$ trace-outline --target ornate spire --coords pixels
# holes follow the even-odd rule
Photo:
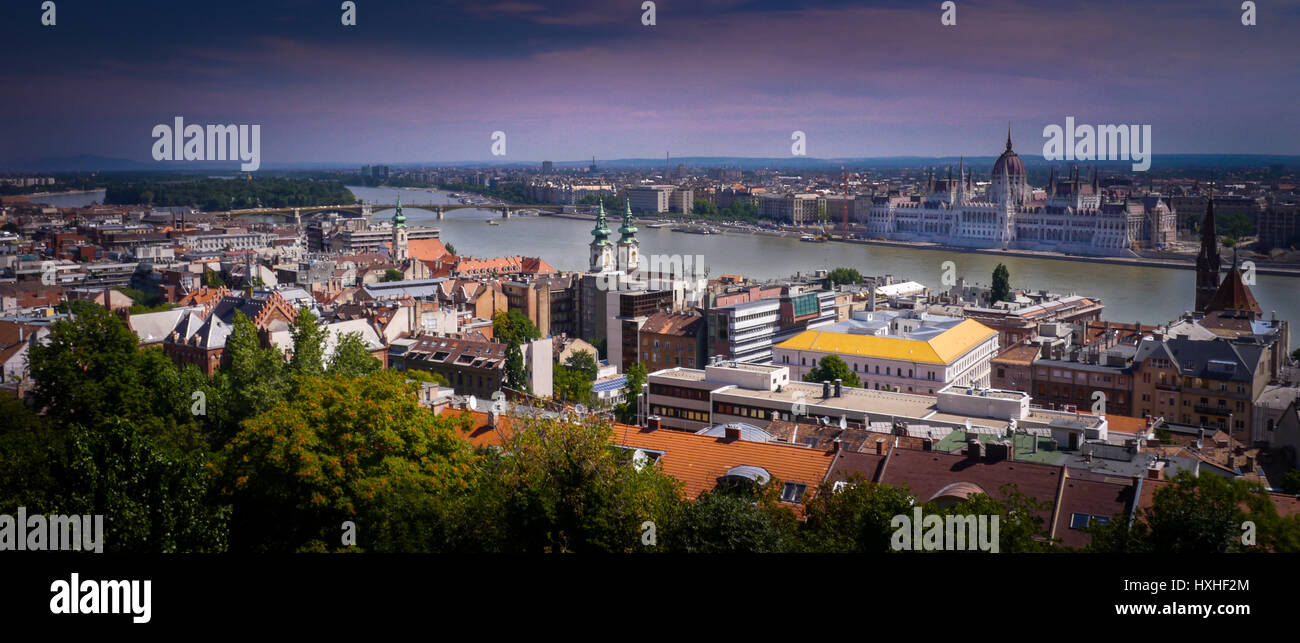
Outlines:
[[[393,220],[393,227],[406,227],[406,219],[403,215],[400,194],[397,199],[396,210]]]
[[[1013,151],[1011,136],[1011,126],[1009,121],[1008,128],[1006,146],[1006,151],[1009,152]]]
[[[622,226],[619,229],[621,236],[619,240],[619,244],[633,243],[637,243],[635,236],[637,229],[634,224],[630,207],[630,199],[625,199],[625,210],[622,222]]]
[[[606,216],[602,200],[599,205],[598,213],[595,226],[591,232],[594,238],[592,245],[598,246],[608,244],[608,238],[611,232],[607,225]]]
[[[1211,189],[1201,231],[1201,245],[1196,261],[1196,286],[1195,311],[1202,313],[1207,312],[1211,302],[1219,289],[1220,283],[1221,258],[1219,253],[1213,201],[1213,189]]]

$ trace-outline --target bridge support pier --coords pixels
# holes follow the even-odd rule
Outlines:
[[[444,209],[440,207],[435,208],[436,220],[444,220]]]
[[[502,218],[509,219],[510,217],[510,209],[508,208],[502,208]]]

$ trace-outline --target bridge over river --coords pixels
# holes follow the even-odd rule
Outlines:
[[[261,208],[234,210],[212,213],[221,216],[235,218],[246,216],[279,216],[291,221],[314,217],[327,212],[352,213],[369,218],[371,212],[397,208],[397,204],[385,204],[359,203],[348,205],[337,205],[273,208]],[[403,204],[402,208],[408,210],[415,209],[428,211],[436,214],[437,219],[443,219],[446,212],[465,209],[489,210],[499,212],[503,218],[510,218],[513,213],[526,210],[561,212],[568,206],[562,205],[475,204],[419,204],[413,205]]]

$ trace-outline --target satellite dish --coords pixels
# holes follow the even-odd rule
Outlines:
[[[841,416],[839,422],[839,427],[842,431],[847,428],[847,421],[845,416]]]
[[[469,395],[466,400],[467,407],[472,410],[477,410],[477,400],[475,396]]]

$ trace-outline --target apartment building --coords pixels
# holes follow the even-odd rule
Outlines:
[[[643,185],[633,187],[628,190],[628,198],[630,207],[633,212],[658,214],[668,212],[670,208],[670,198],[676,188],[671,185]]]

